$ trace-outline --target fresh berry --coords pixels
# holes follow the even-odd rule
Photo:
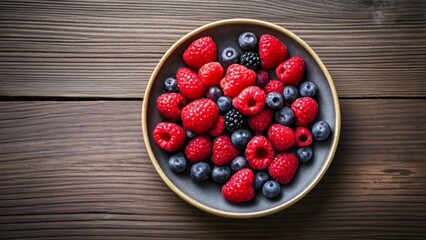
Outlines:
[[[318,105],[316,101],[312,98],[308,97],[304,97],[296,99],[293,103],[292,102],[291,108],[295,116],[295,124],[299,126],[305,126],[312,122],[316,116],[318,112]]]
[[[284,87],[283,93],[284,101],[287,103],[291,103],[298,98],[299,93],[297,88],[296,87],[291,85],[288,85]]]
[[[224,117],[225,119],[225,123],[226,129],[228,132],[232,132],[239,129],[243,127],[245,123],[244,116],[237,110],[233,108],[232,109],[226,112]]]
[[[168,77],[164,82],[163,87],[166,92],[177,92],[179,91],[176,79],[173,77]]]
[[[263,186],[270,178],[269,174],[265,171],[259,171],[255,173],[253,185],[254,189],[258,191],[261,190]]]
[[[221,80],[220,85],[224,93],[224,95],[228,96],[232,98],[237,96],[241,91],[247,87],[255,84],[256,78],[256,73],[252,70],[244,66],[237,64],[232,64],[227,70],[225,77]]]
[[[257,135],[252,138],[247,145],[245,152],[247,159],[249,164],[253,169],[260,170],[267,168],[273,159],[275,155],[275,153],[272,145],[268,139],[262,135]]]
[[[194,101],[188,104],[182,109],[181,114],[182,123],[185,128],[191,131],[199,134],[208,131],[213,124],[215,123],[218,116],[219,110],[216,104],[211,100],[206,98],[202,98]]]
[[[254,175],[252,170],[248,168],[244,168],[235,173],[228,182],[225,183],[222,188],[222,194],[224,198],[231,202],[238,203],[242,202],[246,202],[252,199],[255,195],[255,191],[252,185],[254,179]]]
[[[259,44],[259,53],[261,61],[261,65],[263,69],[271,69],[275,68],[275,67],[286,59],[288,55],[288,51],[286,46],[277,38],[273,36],[268,34],[265,34],[260,37]]]
[[[305,163],[311,160],[313,156],[313,151],[311,147],[309,146],[305,147],[302,147],[297,149],[296,151],[296,155],[300,162]]]
[[[299,87],[299,92],[302,97],[313,97],[317,93],[318,89],[317,85],[314,83],[310,81],[306,81],[302,83],[301,84]]]
[[[212,151],[212,144],[209,136],[205,135],[199,135],[189,141],[184,150],[185,155],[189,161],[194,162],[198,162],[204,160],[210,156]]]
[[[240,59],[240,54],[236,49],[231,47],[226,47],[222,52],[220,59],[221,64],[226,68],[227,68],[233,64],[238,64]]]
[[[215,103],[219,98],[219,97],[223,96],[223,92],[220,87],[216,86],[212,86],[210,87],[209,87],[206,93],[206,98],[208,98],[214,101]]]
[[[174,172],[179,173],[183,172],[185,171],[188,164],[187,158],[185,156],[181,151],[170,156],[168,163],[169,168]]]
[[[216,137],[220,135],[224,132],[225,128],[225,120],[223,116],[219,115],[212,127],[208,130],[208,134],[213,137]]]
[[[286,125],[286,126],[290,125],[294,122],[295,118],[295,116],[293,112],[290,108],[286,107],[284,107],[275,113],[275,114],[274,118],[276,122],[282,125]]]
[[[196,135],[197,137],[197,134],[187,129],[185,129],[186,138],[189,139],[191,139],[195,137]]]
[[[234,158],[238,156],[239,152],[232,144],[230,137],[227,135],[222,135],[214,139],[213,144],[212,160],[215,165],[217,165],[221,166],[226,164],[233,160]]]
[[[246,129],[239,129],[235,131],[234,131],[231,136],[231,141],[234,146],[238,149],[240,150],[244,150],[247,144],[252,137],[252,134]]]
[[[251,129],[257,133],[259,133],[259,134],[268,128],[268,127],[272,121],[272,118],[274,113],[271,109],[265,108],[258,113],[254,115],[250,115],[248,118],[248,124]]]
[[[252,115],[257,113],[261,111],[263,108],[265,104],[266,95],[264,91],[259,87],[255,86],[250,86],[241,91],[241,92],[237,97],[233,99],[233,106],[238,110],[244,115]]]
[[[186,138],[185,133],[185,132],[182,127],[177,124],[168,122],[162,122],[158,124],[157,124],[153,131],[153,137],[158,146],[164,150],[171,152],[178,150],[184,143]]]
[[[198,74],[202,81],[205,86],[208,87],[216,85],[219,85],[220,81],[223,77],[224,73],[224,70],[222,66],[219,62],[210,62],[205,64],[199,69]]]
[[[194,100],[200,98],[204,96],[205,88],[205,87],[202,81],[199,77],[197,73],[196,73],[190,69],[185,67],[183,67],[178,69],[176,76],[178,87],[181,94],[185,97],[191,100]]]
[[[249,167],[248,162],[246,158],[242,156],[238,156],[232,160],[230,166],[233,171],[237,171],[243,168]]]
[[[305,64],[303,59],[299,56],[295,56],[288,59],[284,62],[278,65],[276,69],[276,74],[281,81],[286,85],[298,85],[303,76],[305,68]]]
[[[281,186],[277,181],[273,180],[269,180],[263,185],[262,190],[262,194],[267,198],[274,198],[278,196],[281,191]]]
[[[164,93],[157,98],[157,108],[161,115],[167,119],[175,122],[179,120],[181,115],[181,111],[184,106],[185,106],[186,102],[185,98],[180,94],[178,93]]]
[[[229,110],[231,108],[232,104],[232,99],[230,97],[224,96],[222,96],[218,98],[217,103],[218,107],[220,111],[225,112]]]
[[[186,64],[196,70],[200,69],[204,64],[215,61],[217,57],[217,51],[216,44],[210,36],[206,36],[198,39],[192,42],[183,54],[183,59]]]
[[[269,172],[272,178],[279,182],[279,183],[286,184],[290,182],[293,178],[295,174],[298,167],[299,162],[297,158],[293,153],[285,152],[286,153],[277,154],[274,159],[271,163],[269,167]]]
[[[295,142],[295,146],[298,147],[303,147],[308,146],[312,143],[313,139],[312,135],[309,129],[305,127],[298,127],[294,130]]]
[[[259,68],[260,64],[260,60],[259,55],[255,52],[246,52],[242,54],[240,58],[240,64],[254,70],[256,70]]]
[[[211,176],[213,180],[214,181],[218,183],[224,183],[229,180],[229,179],[231,176],[231,170],[229,166],[215,166],[213,167],[212,176]]]
[[[239,35],[238,41],[240,48],[245,51],[250,51],[255,49],[257,45],[258,41],[258,40],[255,34],[251,32],[245,32]]]
[[[286,150],[293,146],[294,142],[295,139],[293,130],[290,127],[281,125],[282,124],[272,124],[269,128],[267,133],[268,139],[271,143],[274,148],[277,152],[281,152]]]
[[[268,93],[266,97],[266,105],[271,109],[278,109],[282,107],[284,103],[283,98],[281,94],[282,93],[276,92],[270,92],[272,93]]]
[[[284,84],[281,81],[274,79],[272,80],[271,80],[266,84],[264,88],[266,93],[277,92],[282,93],[284,88]]]
[[[191,178],[195,181],[197,182],[201,182],[206,181],[210,177],[212,170],[210,165],[206,162],[197,162],[191,166],[190,173]]]
[[[322,141],[326,140],[329,136],[331,132],[331,129],[328,123],[324,121],[318,121],[312,125],[312,127],[311,131],[314,138],[318,141]]]
[[[269,76],[268,72],[261,70],[259,70],[256,75],[256,85],[262,88],[264,88],[267,83],[268,83],[270,79],[269,80]]]

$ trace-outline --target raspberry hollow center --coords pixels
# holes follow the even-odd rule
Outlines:
[[[303,134],[304,135],[300,135],[299,137],[299,141],[304,142],[305,142],[309,139],[308,138],[307,136]]]
[[[162,139],[165,141],[170,141],[171,137],[169,133],[164,132],[160,133],[161,140]]]
[[[256,101],[254,98],[250,98],[247,103],[247,106],[250,107],[251,107],[255,106],[257,102]]]
[[[261,159],[266,157],[268,153],[266,149],[262,148],[257,148],[255,151],[255,156],[257,159]]]

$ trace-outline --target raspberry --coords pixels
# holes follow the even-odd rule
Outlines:
[[[183,68],[179,68],[176,74],[177,84],[178,82],[178,87],[182,95],[187,98],[191,100],[194,100],[203,97],[206,89],[202,81],[195,72],[188,68],[182,67]]]
[[[184,144],[186,137],[185,132],[182,127],[178,125],[175,123],[166,122],[162,122],[162,123],[157,124],[153,131],[153,137],[157,145],[164,150],[171,152],[178,150]]]
[[[230,137],[227,135],[222,135],[214,139],[213,143],[212,158],[213,163],[220,166],[228,163],[238,156],[239,152],[232,144]]]
[[[281,81],[274,79],[268,82],[264,88],[266,93],[277,92],[282,94],[284,89],[284,85]]]
[[[305,65],[304,61],[301,57],[297,56],[295,56],[288,59],[284,62],[278,65],[276,69],[276,74],[281,81],[286,85],[296,85],[300,82],[302,78],[304,73]]]
[[[211,155],[212,149],[212,144],[209,136],[205,135],[198,135],[190,141],[189,141],[184,150],[184,152],[188,160],[192,162],[198,162],[204,160]]]
[[[267,138],[261,135],[257,135],[252,138],[247,145],[245,152],[245,154],[250,166],[251,167],[257,170],[261,170],[267,168],[273,159],[275,155],[275,153],[273,147]]]
[[[259,55],[255,52],[246,52],[242,54],[240,58],[240,64],[246,67],[251,69],[256,70],[259,68],[260,64],[260,60]]]
[[[244,116],[237,110],[233,108],[225,113],[225,125],[228,132],[232,132],[243,127],[245,122],[244,120]]]
[[[258,113],[254,115],[250,115],[248,118],[248,123],[249,125],[252,130],[259,134],[268,128],[269,125],[272,121],[273,113],[274,113],[271,109],[267,108],[264,108]]]
[[[294,176],[296,171],[298,167],[299,162],[295,154],[287,152],[284,153],[278,154],[277,154],[274,159],[271,163],[269,167],[269,172],[272,178],[279,182],[283,184],[286,184],[290,182]]]
[[[206,98],[202,98],[194,101],[188,104],[182,109],[181,113],[181,117],[183,125],[187,130],[200,134],[209,130],[210,128],[215,122],[218,116],[219,110],[216,104],[211,100]]]
[[[222,190],[222,194],[224,198],[231,202],[238,203],[242,202],[246,202],[252,199],[255,195],[255,191],[252,185],[254,178],[254,174],[252,170],[248,168],[243,168],[235,173],[228,182],[223,185]]]
[[[292,103],[291,108],[294,113],[295,117],[295,124],[299,126],[305,126],[312,122],[316,116],[318,111],[318,105],[316,101],[312,98],[308,97],[303,97],[297,99]]]
[[[164,93],[157,98],[157,107],[161,115],[167,119],[168,119],[175,122],[179,120],[182,108],[185,106],[186,102],[185,98],[180,94],[178,93]]]
[[[216,85],[219,85],[221,80],[222,80],[224,74],[224,70],[222,66],[219,62],[210,62],[205,64],[199,69],[198,74],[202,81],[205,86],[208,87]]]
[[[186,64],[194,69],[198,70],[206,63],[215,61],[217,57],[217,51],[216,44],[210,36],[206,36],[198,39],[192,42],[183,54],[183,59]]]
[[[225,77],[220,81],[220,87],[224,90],[224,95],[228,96],[232,98],[237,96],[243,89],[247,87],[255,84],[256,78],[256,74],[253,70],[249,69],[244,66],[237,64],[233,64],[228,67]]]
[[[277,152],[281,152],[286,150],[293,146],[295,139],[294,133],[292,129],[289,127],[278,124],[273,124],[269,127],[267,135],[269,140],[274,148]]]
[[[300,147],[304,147],[308,146],[312,143],[313,139],[312,135],[309,129],[305,127],[298,127],[294,130],[295,140],[295,146]]]
[[[271,69],[275,68],[278,64],[282,62],[286,59],[288,55],[288,51],[287,48],[280,40],[273,36],[268,34],[265,34],[260,37],[259,44],[259,53],[261,61],[261,65],[263,69]]]
[[[208,130],[208,134],[213,137],[216,137],[222,134],[225,128],[225,121],[224,117],[219,115],[212,127]]]
[[[261,111],[265,104],[266,95],[264,91],[259,87],[255,86],[250,86],[241,91],[241,92],[237,97],[233,99],[233,106],[237,109],[244,115],[252,115],[257,113]]]

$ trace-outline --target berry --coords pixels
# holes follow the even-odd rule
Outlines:
[[[293,130],[289,127],[278,124],[272,124],[269,128],[267,133],[268,139],[271,143],[274,148],[277,152],[281,152],[286,150],[293,146],[295,139]]]
[[[256,75],[256,85],[262,88],[266,87],[265,86],[269,81],[269,76],[268,72],[261,70],[259,70]]]
[[[214,181],[218,183],[225,183],[231,176],[231,169],[227,166],[215,166],[213,167],[212,176],[211,176]]]
[[[190,139],[194,138],[197,134],[187,129],[185,129],[186,138]]]
[[[304,147],[308,146],[312,143],[313,139],[312,135],[309,129],[305,127],[298,127],[294,130],[295,142],[295,146],[300,147]]]
[[[275,154],[272,145],[269,140],[265,137],[261,135],[257,135],[252,138],[247,145],[245,152],[247,159],[249,164],[253,169],[260,170],[267,168],[273,159]]]
[[[290,125],[294,122],[295,118],[295,116],[293,112],[290,108],[286,107],[284,107],[275,113],[275,114],[274,118],[276,122],[282,125],[286,125],[286,126]]]
[[[271,109],[265,108],[258,113],[254,115],[250,115],[248,118],[248,124],[251,129],[259,134],[268,128],[268,127],[272,121],[273,112]]]
[[[256,70],[259,68],[260,64],[260,59],[258,54],[254,52],[246,52],[242,54],[240,58],[240,64],[254,70]]]
[[[208,131],[213,124],[215,123],[218,116],[219,110],[216,104],[211,100],[206,98],[202,98],[192,102],[188,104],[182,109],[181,114],[182,123],[185,128],[191,131],[199,134]]]
[[[227,70],[225,77],[221,80],[220,85],[223,91],[224,91],[224,95],[228,96],[232,98],[237,96],[242,90],[249,86],[254,85],[256,78],[256,73],[252,70],[244,66],[237,64],[232,64]]]
[[[220,135],[224,132],[225,126],[225,120],[223,116],[219,115],[212,127],[208,130],[208,134],[213,137],[216,137]]]
[[[261,61],[261,65],[263,69],[271,69],[275,68],[275,67],[286,59],[288,55],[288,51],[286,46],[277,38],[273,36],[268,34],[265,34],[260,37],[259,44],[259,53]]]
[[[318,141],[322,141],[326,140],[329,136],[331,132],[331,129],[328,123],[324,121],[318,121],[312,125],[312,127],[311,131],[314,138]]]
[[[243,127],[245,122],[244,120],[244,116],[237,110],[233,108],[232,109],[226,112],[224,117],[225,119],[225,125],[228,132],[232,132]]]
[[[188,163],[187,159],[183,153],[181,151],[170,156],[168,163],[169,168],[174,172],[179,173],[184,172],[186,169]]]
[[[189,161],[194,162],[198,162],[204,160],[211,155],[212,149],[212,144],[209,136],[205,135],[199,135],[189,141],[184,150],[185,155]]]
[[[284,103],[282,95],[278,92],[270,92],[272,93],[268,93],[266,97],[266,104],[269,108],[274,109],[278,109],[282,107]]]
[[[255,49],[257,45],[258,41],[258,40],[255,34],[251,32],[245,32],[239,35],[238,41],[240,48],[246,51],[250,51]]]
[[[233,106],[238,110],[244,115],[252,115],[257,113],[261,111],[263,108],[265,104],[266,95],[264,91],[259,87],[255,86],[250,86],[241,91],[241,92],[237,97],[233,99]]]
[[[306,81],[302,83],[299,88],[299,92],[302,97],[312,97],[317,93],[318,89],[317,85],[314,83],[310,81]]]
[[[224,96],[222,96],[218,98],[217,103],[219,110],[224,112],[229,110],[231,108],[232,104],[232,99],[230,97]]]
[[[231,47],[228,47],[223,50],[220,59],[221,64],[222,62],[223,67],[227,68],[231,65],[234,64],[238,64],[240,59],[240,53],[235,49]]]
[[[302,147],[297,149],[296,151],[296,155],[300,162],[305,163],[311,160],[313,156],[313,151],[311,147],[307,146],[308,147]]]
[[[238,156],[232,160],[230,166],[233,171],[237,171],[243,168],[249,167],[248,162],[246,158],[242,156]]]
[[[216,44],[210,36],[207,36],[194,40],[188,47],[183,54],[183,59],[186,64],[192,68],[197,70],[201,68],[204,64],[215,61],[217,57],[217,51]]]
[[[288,59],[284,62],[278,65],[276,69],[276,74],[281,81],[286,85],[298,85],[303,76],[305,68],[305,64],[303,59],[299,56],[295,56]]]
[[[179,91],[176,79],[173,77],[168,77],[164,82],[163,87],[166,92],[177,92]]]
[[[208,87],[216,85],[219,85],[220,81],[223,77],[224,73],[224,70],[222,66],[219,62],[210,62],[205,64],[199,69],[198,74],[202,81],[205,86]]]
[[[223,92],[220,87],[216,86],[212,86],[210,87],[209,87],[206,94],[206,98],[208,98],[214,101],[215,103],[219,98],[219,97],[223,96]]]
[[[184,143],[186,138],[185,133],[185,132],[182,127],[174,123],[166,122],[162,122],[158,124],[157,124],[153,131],[153,137],[156,143],[160,148],[169,152],[172,152],[178,150]]]
[[[281,81],[274,79],[275,80],[270,80],[265,86],[264,88],[266,93],[277,92],[281,93],[282,91],[283,93],[284,85]]]
[[[259,171],[255,173],[253,186],[256,191],[261,190],[263,186],[270,178],[269,174],[265,171]]]
[[[234,131],[231,136],[231,141],[234,146],[238,149],[240,150],[244,150],[247,144],[252,137],[252,134],[246,129],[239,129],[235,131]]]
[[[298,89],[294,86],[290,85],[286,85],[283,91],[284,102],[285,101],[287,103],[291,103],[296,99],[297,99],[299,94]]]
[[[254,179],[254,175],[252,170],[248,168],[244,168],[235,173],[228,182],[225,183],[222,188],[222,194],[224,198],[231,202],[238,203],[242,202],[246,202],[252,199],[255,195],[255,191],[252,186]]]
[[[281,186],[278,182],[274,180],[270,180],[265,183],[262,188],[262,194],[267,198],[273,198],[277,196],[278,196],[281,191]]]
[[[180,94],[178,93],[164,93],[157,98],[157,108],[160,114],[167,119],[175,122],[179,120],[181,115],[181,111],[184,106],[185,106],[186,102],[185,98]]]
[[[195,181],[197,182],[201,182],[206,181],[210,177],[212,170],[209,164],[205,162],[197,162],[191,166],[190,173],[191,178]]]
[[[318,105],[316,101],[312,98],[308,97],[297,98],[292,104],[291,107],[295,116],[295,124],[299,126],[305,126],[314,120],[318,112]]]
[[[232,144],[230,137],[227,135],[222,135],[220,136],[215,138],[213,142],[212,160],[215,165],[217,165],[221,166],[226,164],[233,160],[234,158],[238,156],[239,152]]]
[[[176,74],[176,77],[179,90],[183,96],[191,100],[194,100],[200,98],[204,96],[205,88],[205,87],[202,81],[195,72],[188,68],[184,67],[180,68],[179,68]]]
[[[277,154],[274,159],[271,163],[269,167],[269,172],[272,178],[279,182],[279,183],[286,184],[290,182],[294,176],[296,171],[298,167],[299,162],[297,158],[293,153],[285,152],[286,153]]]

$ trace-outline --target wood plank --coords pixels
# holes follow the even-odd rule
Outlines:
[[[128,0],[103,3],[96,1],[36,1],[1,1],[0,6],[0,96],[32,96],[109,97],[141,98],[151,73],[165,51],[177,40],[192,29],[212,21],[229,18],[246,17],[269,21],[292,30],[308,43],[322,58],[335,80],[338,92],[343,97],[394,97],[426,97],[426,15],[426,5],[421,1],[297,1],[290,2],[274,1],[235,1],[227,3],[227,8],[233,11],[224,11],[223,3],[209,0],[187,1],[134,1]]]
[[[89,239],[152,238],[187,239],[189,235],[198,238],[220,239],[229,238],[265,238],[282,239],[286,238],[319,239],[347,238],[362,239],[380,238],[385,239],[419,239],[425,236],[426,196],[426,148],[426,115],[425,100],[360,99],[356,100],[342,100],[342,135],[337,154],[329,170],[319,184],[303,199],[285,211],[264,218],[247,220],[229,220],[203,213],[180,199],[166,187],[150,164],[140,131],[140,101],[38,102],[0,102],[0,237],[7,239],[25,238],[62,239],[85,238]]]

